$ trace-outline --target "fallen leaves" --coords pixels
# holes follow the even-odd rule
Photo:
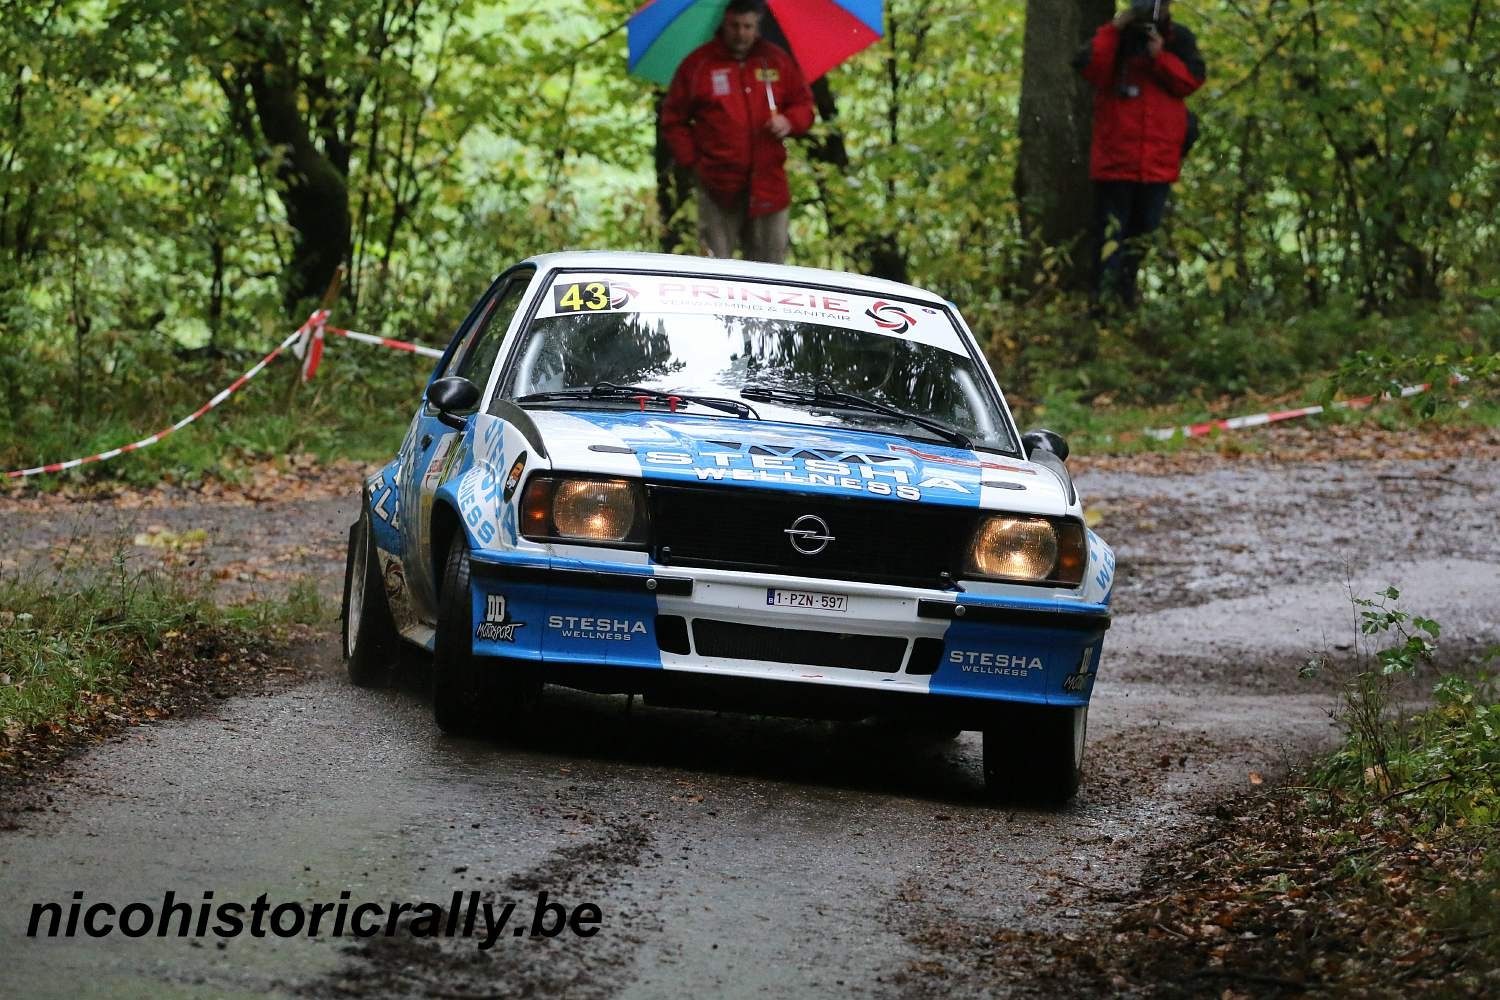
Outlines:
[[[1500,892],[1486,863],[1487,838],[1451,833],[1438,842],[1416,839],[1389,816],[1340,820],[1291,789],[1254,792],[1225,806],[1218,821],[1194,844],[1161,850],[1149,864],[1141,889],[1108,925],[1093,927],[1076,940],[1038,934],[1022,934],[991,960],[1037,982],[1042,995],[1120,994],[1183,997],[1204,995],[1207,980],[1235,996],[1276,996],[1328,989],[1340,995],[1485,995],[1500,975],[1492,928],[1472,915],[1497,909],[1482,902],[1468,918],[1453,914],[1451,900],[1485,887],[1498,905]]]
[[[151,525],[143,532],[135,534],[133,544],[141,547],[169,549],[176,551],[200,548],[208,541],[208,532],[203,529],[192,529],[179,533],[161,525]]]

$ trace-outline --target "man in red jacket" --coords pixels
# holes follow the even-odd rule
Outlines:
[[[1190,116],[1184,99],[1198,89],[1206,79],[1206,68],[1193,34],[1170,19],[1170,0],[1132,0],[1129,7],[1099,29],[1074,63],[1093,89],[1093,123],[1090,172],[1096,191],[1095,233],[1103,260],[1098,263],[1096,294],[1101,303],[1115,298],[1128,307],[1136,301],[1136,277],[1144,238],[1161,223],[1170,185],[1178,179],[1182,157],[1189,142]]]
[[[786,51],[759,36],[764,0],[730,0],[717,36],[687,56],[675,73],[662,112],[661,129],[675,160],[694,171],[697,180],[698,234],[706,255],[728,258],[739,245],[746,258],[780,264],[786,256],[789,190],[784,169],[786,154],[782,139],[807,132],[813,122],[813,97],[799,67]]]

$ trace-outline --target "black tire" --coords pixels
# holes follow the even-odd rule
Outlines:
[[[362,508],[360,517],[350,528],[341,614],[343,659],[351,682],[360,687],[379,687],[389,682],[392,666],[398,654],[399,638],[390,610],[366,506]]]
[[[489,730],[517,725],[536,705],[541,687],[529,665],[491,657],[477,658],[472,651],[474,632],[470,586],[470,554],[463,530],[458,530],[452,540],[444,567],[439,595],[432,670],[434,718],[440,729],[453,736],[478,736]]]
[[[1060,804],[1072,798],[1079,789],[1087,721],[1087,707],[1007,706],[1008,710],[983,731],[983,759],[986,790],[990,797],[999,800],[1021,800]]]

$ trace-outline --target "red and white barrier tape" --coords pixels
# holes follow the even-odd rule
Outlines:
[[[432,358],[442,358],[444,351],[421,345],[328,326],[324,328],[328,333],[344,337],[356,341],[373,344]]]
[[[1417,385],[1404,387],[1397,393],[1387,393],[1334,402],[1328,407],[1316,405],[1281,411],[1276,411],[1238,417],[1212,420],[1200,423],[1175,427],[1151,429],[1142,432],[1147,436],[1160,440],[1167,440],[1179,435],[1186,437],[1205,436],[1217,430],[1239,430],[1319,414],[1328,409],[1364,409],[1379,400],[1411,397],[1431,390],[1430,382]],[[1464,381],[1463,377],[1455,377],[1454,382]]]
[[[274,349],[227,387],[218,393],[196,411],[166,428],[144,439],[91,456],[22,470],[5,472],[5,478],[10,479],[63,471],[83,465],[106,460],[153,445],[174,432],[190,424],[225,401],[228,397],[257,375],[272,361],[302,336],[312,322],[311,317],[308,322],[284,340]]]
[[[89,457],[4,473],[7,479],[57,472],[108,459],[149,446],[193,422],[222,403],[289,347],[303,360],[302,379],[305,383],[314,376],[321,360],[326,333],[353,340],[433,358],[441,358],[444,352],[431,347],[328,326],[329,310],[321,309],[316,311],[293,333],[255,365],[193,413],[161,431],[141,440]],[[1391,393],[1335,402],[1326,407],[1318,405],[1210,421],[1176,427],[1149,429],[1141,432],[1154,439],[1167,440],[1179,435],[1186,437],[1205,436],[1217,430],[1239,430],[1319,414],[1328,409],[1362,409],[1381,399],[1395,398]],[[1430,391],[1431,384],[1403,387],[1396,396],[1406,398]],[[1465,381],[1462,376],[1456,376],[1454,382]]]
[[[330,334],[341,336],[352,340],[433,358],[442,358],[443,351],[422,345],[331,326],[326,323],[330,315],[328,310],[319,310],[310,316],[302,337],[293,352],[303,360],[302,379],[305,383],[314,377],[322,357],[325,335]]]
[[[4,472],[4,478],[13,479],[58,472],[109,459],[150,446],[195,421],[221,404],[290,347],[295,355],[303,360],[302,377],[304,382],[313,377],[321,360],[325,331],[359,341],[376,344],[431,357],[442,357],[442,352],[432,348],[326,326],[329,310],[317,310],[294,332],[232,383],[191,414],[151,436],[95,455],[21,470]]]
[[[319,309],[310,315],[299,332],[300,336],[293,348],[294,355],[302,360],[301,379],[304,384],[314,376],[322,357],[326,324],[330,314],[328,309]]]

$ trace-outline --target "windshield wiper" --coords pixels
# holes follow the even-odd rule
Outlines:
[[[973,448],[972,440],[964,433],[937,420],[907,411],[856,395],[834,390],[825,382],[817,382],[813,390],[779,388],[754,384],[743,387],[739,393],[744,398],[765,401],[821,405],[877,413],[907,421],[934,432],[954,444],[966,449]]]
[[[656,401],[666,402],[675,409],[676,403],[694,403],[704,407],[734,414],[742,418],[754,417],[760,419],[759,415],[754,409],[743,402],[724,398],[671,392],[650,388],[600,381],[589,387],[579,387],[528,394],[514,401],[518,404],[565,400],[590,399],[633,399],[640,397]]]

